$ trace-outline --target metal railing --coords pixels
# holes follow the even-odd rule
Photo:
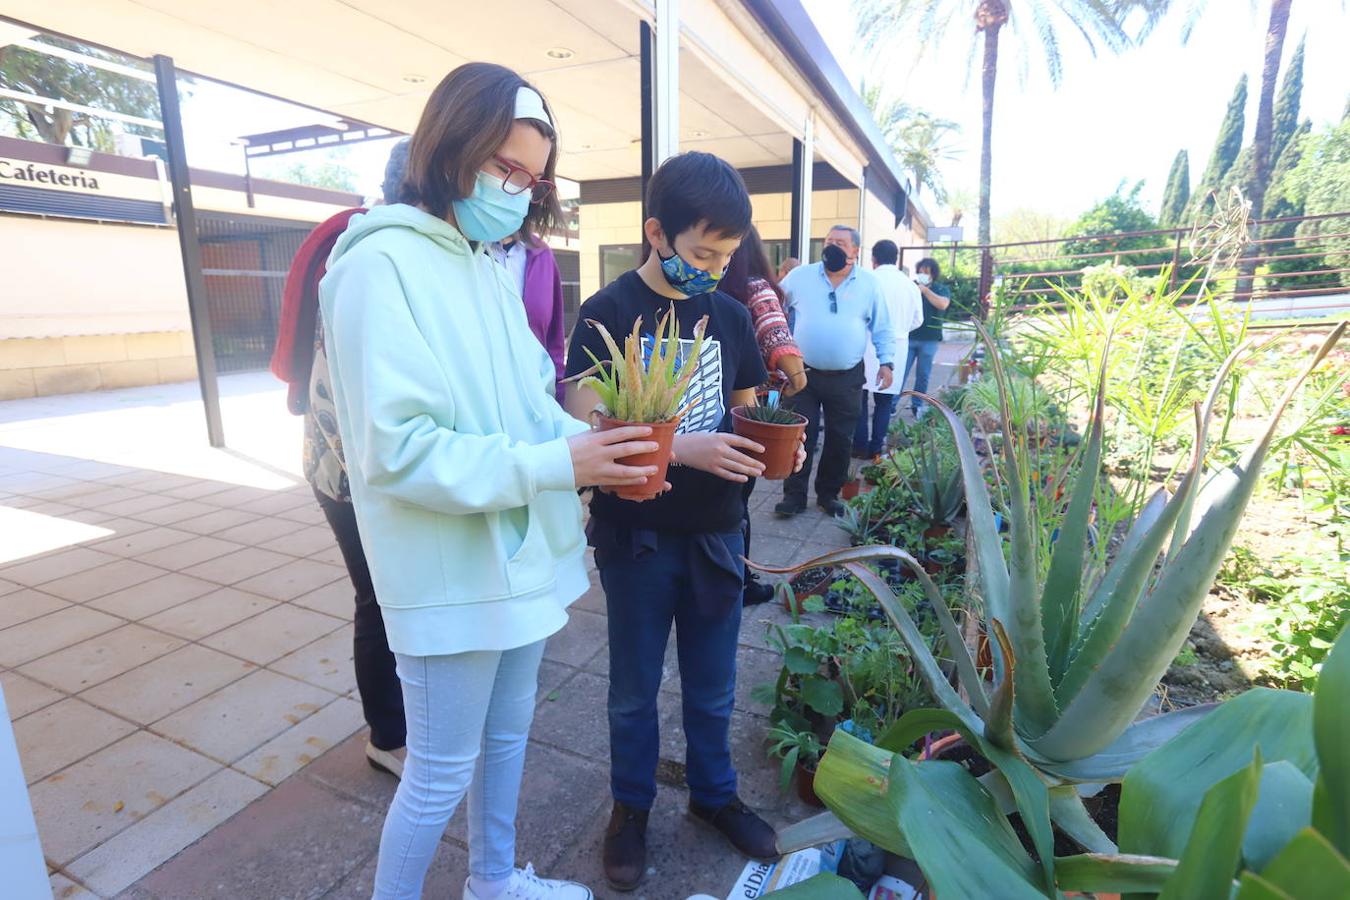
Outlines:
[[[959,310],[978,314],[994,289],[1013,310],[1055,302],[1058,289],[1073,291],[1082,286],[1084,267],[1117,264],[1132,267],[1142,277],[1168,271],[1168,290],[1182,288],[1181,302],[1196,300],[1205,263],[1192,257],[1189,227],[987,244],[957,244],[904,247],[902,261],[911,267],[920,257],[931,256],[941,264]],[[1245,261],[1254,267],[1254,275],[1246,289],[1236,267],[1213,273],[1208,286],[1217,294],[1238,301],[1253,301],[1266,310],[1310,317],[1331,315],[1350,308],[1350,215],[1350,211],[1318,215],[1253,220]]]

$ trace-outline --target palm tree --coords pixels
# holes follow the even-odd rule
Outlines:
[[[941,41],[955,21],[969,22],[973,14],[974,33],[983,39],[981,72],[983,108],[979,195],[979,242],[990,243],[991,214],[992,121],[1001,36],[1005,25],[1011,25],[1015,37],[1025,31],[1024,24],[1034,32],[1052,83],[1058,85],[1062,77],[1060,35],[1068,29],[1080,35],[1095,55],[1099,43],[1110,51],[1119,51],[1131,42],[1121,22],[1137,7],[1150,20],[1159,15],[1158,0],[853,0],[859,38],[871,51],[900,50],[911,54],[928,47],[949,46]]]
[[[861,97],[869,109],[892,150],[896,153],[904,167],[914,174],[916,198],[926,184],[939,202],[944,202],[946,193],[939,168],[942,163],[956,159],[957,154],[947,137],[960,130],[958,123],[918,109],[900,100],[884,98],[879,87],[863,82],[860,88]]]
[[[899,151],[902,164],[913,173],[915,181],[915,197],[919,196],[924,185],[928,186],[938,203],[945,202],[946,192],[940,170],[940,164],[956,159],[958,154],[948,138],[960,129],[956,122],[919,112],[912,119],[899,129]]]

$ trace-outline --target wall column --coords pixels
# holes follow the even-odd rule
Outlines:
[[[811,203],[814,159],[813,138],[813,116],[808,114],[803,130],[803,138],[793,140],[790,246],[790,254],[803,263],[809,262],[811,223]]]
[[[641,109],[641,131],[643,215],[646,219],[645,201],[647,184],[652,174],[661,163],[679,152],[679,27],[678,0],[655,0],[656,26],[645,21],[640,23]]]

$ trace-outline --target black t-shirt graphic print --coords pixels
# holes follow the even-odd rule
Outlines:
[[[640,316],[642,334],[650,340],[661,316],[673,309],[684,354],[692,352],[694,327],[705,314],[709,319],[697,371],[684,398],[684,404],[694,403],[679,426],[679,433],[729,431],[730,393],[757,387],[767,379],[748,311],[741,303],[716,291],[674,301],[651,290],[636,272],[630,270],[582,304],[567,356],[567,374],[570,378],[594,365],[587,349],[602,361],[610,358],[603,339],[587,320],[601,322],[620,345]],[[742,515],[741,485],[679,464],[671,466],[667,478],[673,489],[652,501],[635,503],[596,490],[591,503],[591,515],[620,526],[686,533],[739,531]]]

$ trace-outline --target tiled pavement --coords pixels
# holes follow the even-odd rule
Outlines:
[[[282,392],[262,375],[224,378],[227,436],[235,450],[205,449],[193,384],[0,404],[0,673],[56,897],[196,898],[352,898],[369,896],[380,826],[395,782],[363,764],[364,733],[351,664],[351,593],[336,547],[311,494],[295,475],[299,428],[284,411]],[[519,853],[547,873],[602,884],[597,853],[607,811],[606,638],[603,597],[595,587],[574,606],[568,626],[550,641],[543,666],[520,817]],[[670,653],[661,695],[663,785],[651,826],[653,875],[638,897],[679,899],[702,890],[721,897],[743,864],[713,836],[686,821],[679,769],[683,756],[678,673]],[[749,609],[742,630],[733,744],[745,800],[777,823],[796,821],[810,811],[777,790],[776,770],[763,753],[764,709],[750,701],[751,688],[776,674],[777,660],[764,646],[765,623],[786,618],[781,609]],[[842,545],[842,534],[818,511],[781,523],[770,513],[777,485],[764,484],[753,497],[754,559],[770,564],[793,562]],[[462,815],[447,830],[425,896],[456,896],[467,866]]]

